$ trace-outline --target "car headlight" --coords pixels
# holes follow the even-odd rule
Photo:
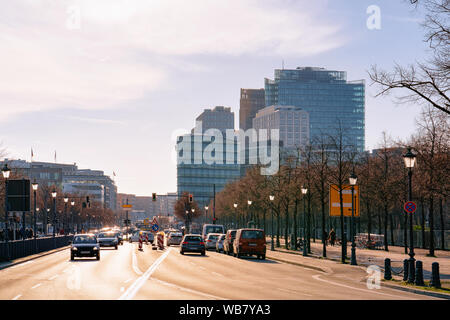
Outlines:
[[[78,249],[76,247],[72,247],[72,251],[73,249],[74,251]]]
[[[98,250],[98,247],[94,247],[93,250]]]

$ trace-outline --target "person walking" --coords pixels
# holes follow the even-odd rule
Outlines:
[[[333,246],[334,246],[336,239],[336,234],[333,228],[332,228],[330,232],[329,238],[330,240],[330,245]]]

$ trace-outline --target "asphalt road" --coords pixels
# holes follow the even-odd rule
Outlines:
[[[253,257],[239,259],[209,250],[205,257],[198,254],[180,254],[178,246],[167,247],[163,250],[151,250],[151,246],[144,246],[144,252],[137,251],[137,244],[125,243],[117,249],[101,248],[101,261],[86,258],[70,261],[70,253],[68,249],[8,268],[0,270],[0,299],[6,300],[65,299],[141,299],[145,300],[156,299],[189,299],[198,300],[213,299],[217,300],[226,299],[297,300],[320,299],[420,299],[420,300],[433,298],[383,287],[379,289],[368,289],[364,278],[343,272],[327,273],[267,259],[263,261]]]

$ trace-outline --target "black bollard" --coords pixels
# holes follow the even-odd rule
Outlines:
[[[390,280],[392,279],[391,264],[391,260],[388,258],[386,258],[384,262],[385,269],[384,272],[384,279],[386,280]]]
[[[439,263],[435,262],[433,263],[432,264],[432,276],[430,282],[430,286],[437,288],[441,288],[440,278],[439,271]]]
[[[403,281],[407,281],[408,279],[408,265],[409,267],[408,259],[404,259],[403,264],[403,273],[404,271]]]
[[[415,284],[418,286],[424,286],[423,271],[423,266],[422,261],[416,261],[416,269],[415,280]]]

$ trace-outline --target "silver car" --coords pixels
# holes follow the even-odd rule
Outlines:
[[[216,243],[216,252],[220,252],[219,253],[224,251],[224,243],[226,235],[225,234],[221,234]]]
[[[116,251],[118,248],[118,240],[117,236],[115,232],[100,232],[97,238],[100,246],[101,247],[115,247]]]
[[[216,250],[216,243],[221,234],[222,233],[209,233],[206,237],[206,242],[205,240],[206,248],[207,250],[212,249]]]

